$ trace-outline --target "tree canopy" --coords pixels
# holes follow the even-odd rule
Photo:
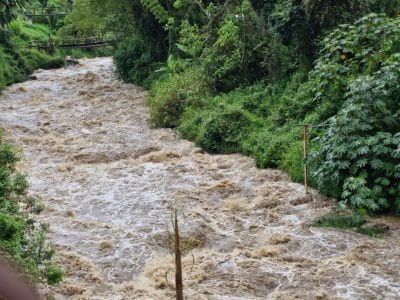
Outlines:
[[[3,27],[11,21],[14,15],[14,9],[18,7],[22,7],[26,2],[26,0],[0,0],[0,26]]]

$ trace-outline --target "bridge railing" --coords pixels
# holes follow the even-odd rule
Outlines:
[[[50,12],[47,7],[42,7],[38,8],[34,7],[28,10],[23,10],[23,12],[22,12],[25,16],[29,18],[40,17],[64,17],[68,15],[68,12],[62,11],[56,11]]]
[[[117,40],[108,38],[107,40],[104,36],[92,36],[90,37],[72,38],[68,39],[52,38],[45,40],[31,40],[28,44],[28,48],[49,49],[59,47],[72,48],[76,47],[79,48],[100,46],[113,44]]]
[[[27,12],[23,14],[28,18],[41,17],[61,17],[66,16],[69,14],[67,13],[60,12],[58,13],[39,13],[31,12]]]

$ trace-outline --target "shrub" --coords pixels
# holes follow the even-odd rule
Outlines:
[[[360,210],[351,214],[339,213],[330,213],[323,216],[319,218],[315,221],[313,225],[319,227],[326,227],[346,229],[351,229],[358,233],[366,235],[377,238],[379,238],[388,231],[388,227],[381,224],[368,225],[367,220],[364,215],[362,210]]]
[[[243,139],[249,132],[252,125],[252,121],[250,115],[240,108],[233,106],[227,107],[221,106],[216,108],[206,115],[203,121],[203,128],[201,128],[197,137],[196,142],[207,150],[214,153],[226,153],[241,152],[241,144]]]
[[[150,91],[149,102],[151,121],[151,126],[162,127],[176,127],[180,125],[182,113],[183,113],[184,109],[190,106],[199,107],[202,103],[209,93],[209,89],[201,73],[192,68],[190,68],[181,73],[170,74],[165,78],[160,79],[154,83]]]
[[[61,57],[54,57],[39,51],[35,50],[31,50],[27,52],[26,52],[24,56],[26,59],[28,63],[28,69],[30,74],[33,71],[38,68],[47,69],[52,69],[59,68],[64,66],[64,59]]]
[[[63,281],[64,273],[60,268],[52,263],[48,263],[46,266],[45,272],[47,281],[50,285],[53,285]]]
[[[182,116],[181,123],[179,129],[184,138],[192,141],[196,141],[197,137],[199,134],[200,129],[203,125],[203,121],[205,116],[208,112],[208,110],[191,107],[188,107],[185,111]]]
[[[13,217],[9,215],[4,213],[0,213],[0,239],[1,243],[8,243],[15,240],[19,241],[22,237],[23,232],[23,228],[22,224],[18,220]]]
[[[304,179],[304,150],[303,141],[297,141],[290,144],[287,151],[283,153],[281,161],[279,167],[288,173],[291,179],[296,182],[302,182]]]
[[[373,225],[371,226],[361,227],[357,227],[356,232],[362,234],[370,236],[377,238],[380,238],[386,231],[382,228],[381,228],[377,225]]]
[[[46,242],[46,234],[47,226],[44,225],[38,226],[34,220],[30,218],[28,209],[35,205],[33,198],[26,198],[25,192],[28,186],[28,184],[24,176],[15,172],[15,166],[20,157],[9,144],[6,144],[3,140],[0,132],[0,251],[21,266],[22,268],[32,280],[37,280],[49,276],[49,282],[53,283],[62,278],[59,271],[54,267],[46,269],[45,265],[51,264],[51,260],[54,253],[54,248]],[[23,201],[28,204],[25,212],[19,204]],[[34,206],[32,210],[36,210]]]
[[[0,46],[0,78],[2,79],[2,83],[0,83],[1,86],[4,87],[13,83],[22,81],[26,76],[25,71],[21,66],[18,61],[14,56],[9,53],[5,52]]]
[[[314,112],[322,121],[329,117],[328,122],[329,127],[315,142],[319,145],[314,154],[314,175],[318,187],[322,192],[340,199],[339,206],[343,207],[346,203],[356,208],[364,208],[372,212],[392,212],[400,214],[400,191],[398,182],[400,177],[399,160],[400,132],[398,96],[400,89],[400,18],[394,19],[372,14],[362,18],[353,25],[345,25],[334,31],[324,42],[324,46],[311,77],[316,84],[313,90],[314,96],[313,103],[317,108]]]
[[[344,229],[355,228],[359,228],[364,224],[367,222],[365,218],[365,217],[360,214],[356,213],[353,213],[352,215],[333,213],[331,213],[323,216],[316,221],[314,222],[314,226],[321,227],[346,228]]]
[[[286,128],[276,129],[268,126],[252,131],[244,141],[243,144],[243,150],[245,154],[252,156],[255,160],[257,166],[261,168],[272,167],[277,167],[281,165],[282,155],[287,152],[290,146],[298,137],[295,133]]]
[[[18,154],[14,151],[13,147],[9,144],[1,141],[2,135],[1,131],[0,133],[0,167],[3,168],[7,168],[12,169],[14,166],[16,162],[18,162],[20,158]]]
[[[388,209],[399,214],[400,210],[400,191],[399,187],[400,169],[398,164],[400,156],[400,128],[398,95],[400,91],[400,56],[396,55],[398,62],[386,61],[387,66],[372,76],[358,78],[349,87],[346,101],[337,116],[331,118],[329,122],[330,126],[319,141],[320,149],[315,159],[318,163],[315,174],[318,185],[320,189],[339,198],[354,207],[359,207],[374,211],[384,211]]]
[[[151,72],[156,69],[156,64],[161,54],[142,38],[138,35],[134,35],[121,42],[118,46],[114,56],[114,60],[119,76],[126,81],[141,84],[147,79]]]
[[[192,107],[185,110],[180,128],[180,130],[185,138],[192,140],[206,149],[211,152],[219,153],[243,152],[247,150],[244,146],[248,136],[260,131],[260,129],[268,123],[268,121],[259,117],[268,114],[268,104],[264,108],[263,103],[269,91],[260,85],[256,85],[251,87],[236,90],[228,93],[206,99],[206,104],[201,109]],[[251,150],[248,154],[254,154]]]
[[[28,186],[28,182],[25,176],[21,175],[23,174],[16,173],[13,177],[13,191],[18,195],[23,195],[26,191],[29,185]]]
[[[382,61],[394,54],[400,52],[400,18],[392,19],[379,15],[371,14],[360,19],[353,25],[342,25],[323,40],[323,47],[320,56],[316,62],[315,68],[311,73],[311,79],[316,83],[312,85],[313,100],[311,106],[318,107],[317,111],[322,121],[336,114],[343,104],[346,99],[346,91],[356,76],[372,74],[380,70],[382,66]]]
[[[28,40],[34,39],[47,38],[49,33],[49,29],[42,25],[31,25],[20,20],[11,22],[11,30],[7,31],[0,29],[0,91],[6,86],[13,83],[22,81],[26,79],[28,75],[38,68],[42,68],[47,69],[60,67],[64,65],[64,60],[60,57],[43,52],[33,49],[26,49],[26,44]]]
[[[302,151],[297,147],[293,155],[287,156],[283,166],[282,159],[284,154],[292,149],[292,144],[297,142],[301,136],[300,126],[275,126],[274,120],[277,98],[281,96],[281,91],[275,86],[264,86],[260,83],[252,86],[234,91],[207,99],[207,104],[200,109],[192,108],[187,109],[183,116],[180,130],[185,138],[192,140],[212,152],[224,153],[235,152],[241,152],[254,158],[258,167],[283,167],[299,180],[303,177],[299,175],[302,166]]]

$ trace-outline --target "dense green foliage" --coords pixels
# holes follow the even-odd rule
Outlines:
[[[206,1],[133,0],[114,1],[79,0],[77,5],[97,13],[101,9],[107,15],[94,24],[115,32],[124,27],[124,34],[119,35],[122,41],[114,57],[121,78],[151,87],[149,102],[152,125],[177,128],[184,137],[194,141],[209,151],[217,153],[241,152],[254,157],[258,167],[279,167],[287,171],[294,181],[303,180],[301,130],[300,124],[320,124],[326,127],[310,128],[312,159],[309,163],[312,170],[312,183],[324,193],[337,197],[343,203],[370,211],[400,213],[399,160],[399,86],[400,26],[399,21],[400,1],[358,0],[354,1],[298,0],[239,0],[212,2]],[[81,22],[95,19],[98,14],[93,14]],[[123,10],[117,18],[114,12]]]
[[[55,31],[61,28],[64,24],[64,16],[59,14],[67,13],[69,10],[69,6],[68,1],[64,0],[31,0],[26,2],[25,8],[24,12],[32,14],[37,14],[38,16],[31,17],[33,22],[47,25],[51,29]]]
[[[84,1],[76,0],[74,3],[74,8],[64,20],[64,26],[59,30],[59,34],[63,37],[76,36],[74,37],[85,36],[94,36],[99,34],[105,27],[107,21],[102,18],[102,12],[99,10],[95,10]]]
[[[35,49],[27,49],[27,41],[34,39],[47,38],[49,30],[46,26],[38,24],[28,24],[19,20],[15,20],[11,22],[9,29],[5,30],[0,30],[0,91],[9,84],[22,81],[37,68],[45,68],[43,69],[55,68],[63,66],[64,62],[62,58],[58,56],[53,56]]]
[[[160,61],[160,56],[159,49],[153,47],[153,45],[148,43],[139,36],[135,35],[125,40],[119,44],[114,56],[118,72],[122,80],[143,84],[150,75],[158,66],[157,62]]]
[[[152,89],[149,103],[151,115],[151,122],[153,126],[174,127],[178,126],[180,124],[180,120],[178,116],[182,115],[185,108],[189,107],[200,107],[202,104],[202,97],[206,97],[208,94],[208,87],[203,77],[194,69],[186,69],[184,72],[175,74],[168,74],[166,77],[155,82]]]
[[[400,80],[400,19],[394,20],[371,15],[362,19],[353,26],[342,26],[340,31],[333,32],[325,42],[326,46],[317,64],[315,74],[321,79],[316,88],[315,102],[330,101],[329,112],[322,111],[321,116],[335,115],[328,120],[329,127],[318,141],[320,147],[316,157],[317,165],[315,177],[320,189],[349,203],[355,207],[362,207],[374,211],[390,210],[400,213],[400,153],[400,106],[399,102]]]
[[[37,224],[32,216],[35,213],[40,212],[42,206],[37,199],[25,196],[28,185],[25,177],[15,171],[15,165],[19,160],[19,155],[16,153],[11,145],[5,142],[0,133],[0,250],[2,254],[19,264],[26,272],[32,280],[39,280],[46,279],[51,284],[61,281],[63,276],[62,272],[51,260],[54,253],[53,247],[45,242],[45,234],[48,226]]]
[[[263,78],[276,77],[278,73],[272,70],[281,68],[278,51],[285,50],[273,33],[264,26],[263,20],[254,10],[248,1],[244,1],[234,6],[225,12],[219,12],[224,14],[215,30],[216,35],[214,41],[210,42],[204,50],[202,55],[203,69],[209,83],[213,87],[218,91],[230,91],[242,85],[249,85]],[[214,34],[207,37],[208,38],[213,38]]]
[[[236,106],[223,103],[215,105],[214,109],[205,110],[202,114],[196,116],[196,111],[193,110],[184,116],[189,119],[190,123],[185,127],[186,123],[182,127],[182,131],[185,136],[194,140],[201,146],[207,150],[214,153],[228,153],[237,152],[241,147],[242,141],[249,132],[253,125],[252,116],[237,106]]]
[[[2,28],[12,20],[15,15],[15,9],[19,7],[22,7],[26,2],[26,0],[3,0],[5,1],[0,1],[0,29]]]
[[[16,165],[20,157],[10,144],[6,143],[0,130],[0,250],[1,256],[10,259],[19,265],[26,273],[31,280],[42,281],[47,280],[48,283],[53,284],[60,282],[63,278],[63,271],[51,261],[54,254],[54,247],[46,242],[46,233],[49,227],[45,224],[38,224],[33,215],[43,211],[43,204],[35,198],[27,196],[28,183],[23,175],[16,172]],[[27,23],[23,18],[11,19],[16,16],[15,9],[28,1],[1,1],[0,6],[0,91],[7,85],[24,80],[34,70],[38,68],[55,68],[63,65],[63,61],[60,57],[41,52],[27,47],[27,42],[33,39],[47,39],[50,33],[49,28],[44,25]]]
[[[364,224],[367,222],[367,221],[363,215],[356,213],[351,214],[353,215],[343,214],[332,213],[323,216],[316,221],[315,220],[314,226],[323,227],[343,228],[344,229],[355,228],[359,228]]]

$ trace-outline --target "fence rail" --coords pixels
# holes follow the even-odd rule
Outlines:
[[[35,48],[43,50],[51,49],[56,48],[93,48],[102,47],[115,44],[117,40],[113,39],[106,39],[103,37],[86,37],[84,38],[78,38],[70,39],[66,40],[54,39],[49,38],[48,40],[33,40],[28,43],[28,48]]]
[[[38,13],[32,12],[34,13],[25,13],[24,15],[29,18],[38,17],[53,17],[66,16],[69,14],[67,13]]]

